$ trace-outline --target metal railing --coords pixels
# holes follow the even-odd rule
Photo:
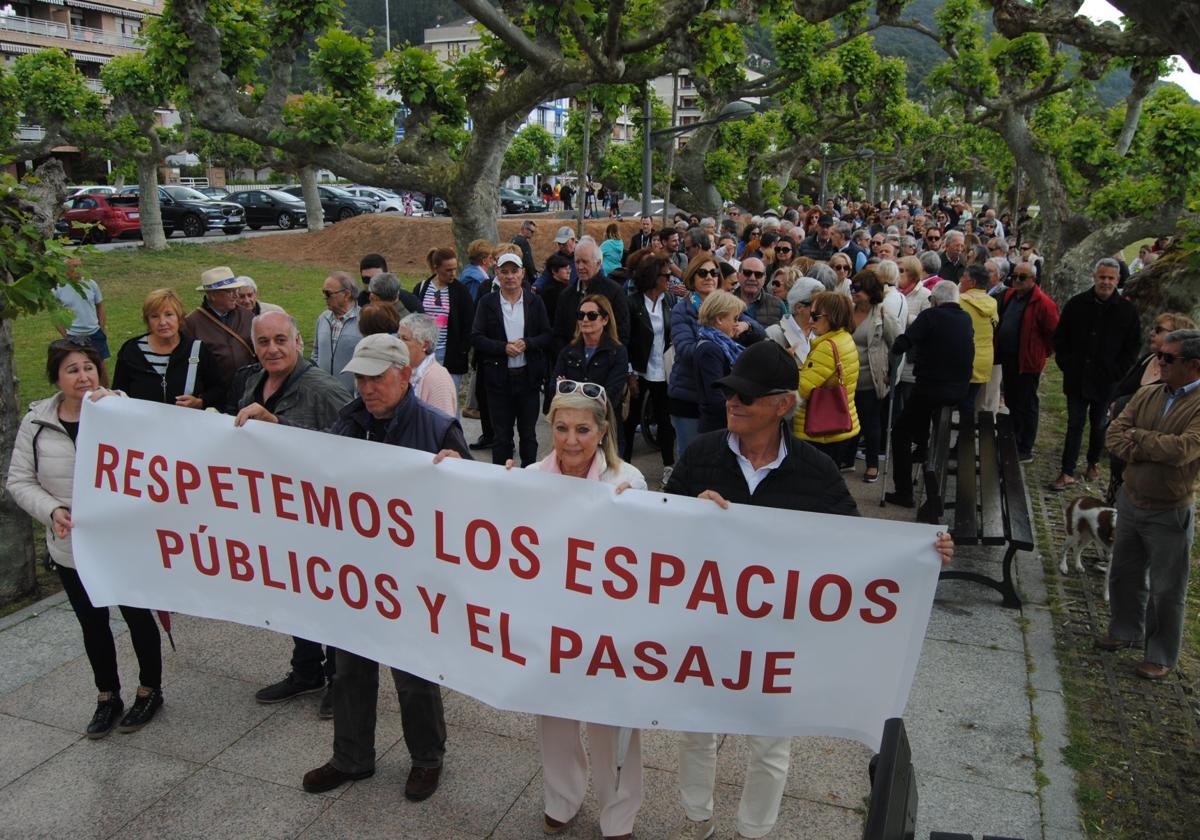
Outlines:
[[[85,83],[88,88],[97,93],[104,93],[105,91],[102,83],[99,79],[85,78]]]
[[[70,38],[76,41],[103,44],[127,48],[143,48],[142,37],[83,26],[71,26]]]
[[[0,30],[5,30],[56,38],[68,38],[68,27],[64,24],[48,20],[12,15],[0,16]]]

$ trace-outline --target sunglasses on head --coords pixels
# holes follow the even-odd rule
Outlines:
[[[583,321],[581,320],[595,321],[602,317],[602,314],[598,311],[593,310],[591,311],[584,311],[580,310],[577,315],[577,319]]]
[[[1170,365],[1176,362],[1182,362],[1190,360],[1191,357],[1188,357],[1172,353],[1165,352],[1161,352],[1156,353],[1156,357],[1161,365]]]
[[[703,278],[720,279],[721,274],[719,269],[711,269],[701,268],[696,270],[695,275],[697,277]]]
[[[594,383],[563,379],[557,382],[556,391],[559,394],[569,394],[578,392],[589,398],[596,400],[602,403],[606,403],[606,394],[605,389],[601,385]]]
[[[746,269],[742,269],[741,272],[742,276],[748,279],[761,279],[765,277],[765,271],[757,271]]]
[[[726,400],[730,400],[736,397],[741,404],[748,407],[753,405],[759,397],[743,394],[727,386],[719,385],[718,388]],[[790,391],[782,389],[773,389],[761,396],[767,396],[784,394]]]

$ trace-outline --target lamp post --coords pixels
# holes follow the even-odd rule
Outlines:
[[[751,117],[757,110],[753,104],[742,100],[736,100],[725,105],[715,117],[686,125],[673,125],[663,128],[650,130],[651,120],[651,102],[648,85],[643,107],[643,134],[642,191],[642,217],[651,216],[650,196],[652,188],[652,139],[657,138],[673,138],[698,128]],[[673,168],[673,155],[669,159],[667,178],[668,190]],[[669,201],[669,190],[664,200],[664,227]]]
[[[385,24],[385,46],[386,52],[390,52],[391,47],[390,36],[390,0],[384,0]]]

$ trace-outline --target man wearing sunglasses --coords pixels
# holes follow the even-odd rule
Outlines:
[[[742,260],[738,276],[739,282],[737,294],[746,306],[745,314],[756,321],[765,328],[778,323],[786,314],[786,307],[783,301],[765,289],[766,268],[762,260],[754,257]]]
[[[1117,496],[1117,524],[1109,577],[1111,604],[1108,634],[1096,640],[1097,647],[1110,651],[1139,646],[1144,647],[1144,660],[1136,668],[1137,675],[1150,680],[1164,679],[1177,664],[1184,622],[1194,528],[1194,488],[1200,472],[1200,330],[1176,330],[1167,335],[1158,354],[1163,383],[1140,388],[1108,429],[1105,442],[1112,453],[1125,461],[1124,482]]]
[[[1002,367],[1002,392],[1011,417],[1020,461],[1030,462],[1038,428],[1039,410],[1038,388],[1042,371],[1053,349],[1053,339],[1059,318],[1057,304],[1039,288],[1033,264],[1022,263],[1015,270],[1011,287],[1005,294],[999,308],[999,322],[995,342],[995,355]]]
[[[819,217],[816,229],[801,244],[799,250],[801,255],[814,260],[827,262],[836,250],[832,237],[832,229],[835,221],[831,215],[826,214]]]
[[[1134,363],[1141,347],[1142,333],[1138,314],[1134,306],[1117,291],[1119,265],[1115,259],[1105,257],[1096,263],[1093,273],[1093,287],[1071,298],[1063,308],[1054,337],[1055,359],[1063,374],[1063,392],[1067,399],[1068,421],[1062,453],[1061,473],[1051,486],[1052,490],[1061,492],[1076,484],[1075,472],[1081,447],[1085,423],[1089,426],[1085,479],[1090,482],[1100,478],[1098,466],[1103,451],[1104,425],[1115,384]]]

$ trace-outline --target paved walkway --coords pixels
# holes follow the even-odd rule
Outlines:
[[[455,692],[446,692],[449,749],[442,787],[427,803],[409,804],[401,793],[408,767],[394,691],[386,680],[381,695],[376,776],[320,796],[302,793],[300,777],[329,758],[333,723],[316,718],[317,694],[277,706],[259,706],[251,694],[286,673],[291,639],[262,630],[179,615],[174,619],[178,652],[165,651],[164,688],[167,702],[155,721],[140,732],[90,742],[81,735],[94,707],[94,688],[75,617],[60,594],[0,622],[0,837],[135,838],[540,838],[541,780],[535,728],[531,716],[497,711]],[[956,580],[940,585],[906,716],[919,780],[918,838],[937,830],[1044,840],[1080,838],[1072,777],[1060,761],[1066,726],[1040,560],[1025,556],[1017,567],[1027,606],[1021,611],[1004,610],[991,590]],[[862,833],[870,750],[860,744],[832,738],[796,738],[787,792],[774,838],[858,839]],[[636,825],[639,838],[664,838],[679,816],[673,736],[668,733],[645,733],[646,797]],[[744,764],[742,739],[728,736],[720,749],[716,805],[720,839],[731,837]],[[880,487],[846,475],[864,516],[911,517],[911,511],[877,506]],[[127,701],[136,682],[136,664],[124,625],[114,616]],[[576,826],[565,838],[599,838],[595,801],[590,797]],[[995,556],[962,551],[958,564],[996,567]],[[655,487],[662,467],[644,453],[635,460]],[[477,424],[467,421],[469,439],[478,435]]]

